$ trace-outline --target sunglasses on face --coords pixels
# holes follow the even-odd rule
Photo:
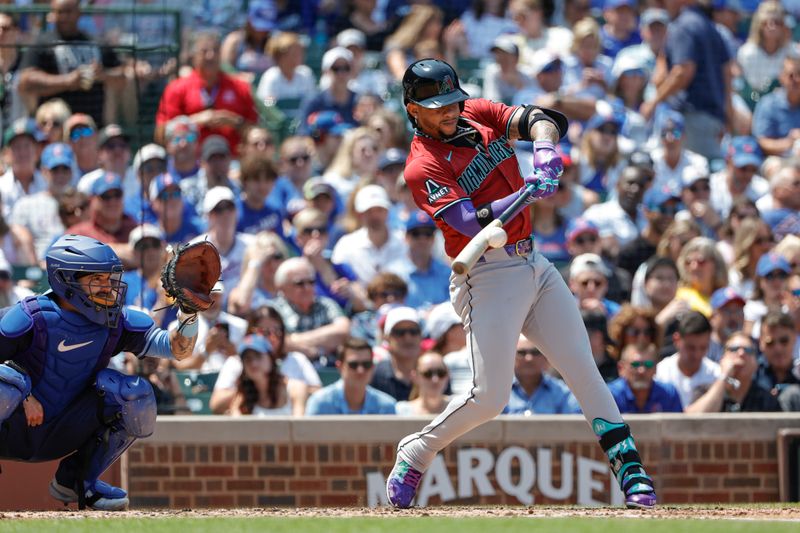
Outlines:
[[[543,355],[541,351],[537,349],[516,349],[516,357],[525,357],[529,355],[535,357],[541,356]]]
[[[162,161],[156,160],[152,160],[146,162],[141,165],[140,169],[144,172],[150,174],[162,173],[166,168],[166,164]]]
[[[158,197],[160,200],[165,201],[173,199],[181,199],[181,193],[180,188],[176,190],[171,190],[163,191]]]
[[[391,331],[391,336],[396,337],[400,337],[408,335],[413,336],[417,336],[421,335],[421,329],[417,327],[417,328],[412,327],[410,328],[397,328]]]
[[[786,336],[776,338],[772,337],[765,339],[765,345],[769,347],[773,347],[776,343],[784,346],[788,346],[791,341],[791,337]]]
[[[341,65],[339,66],[335,66],[331,67],[331,71],[335,73],[346,73],[350,72],[351,68],[349,65]]]
[[[431,238],[434,236],[435,230],[431,228],[426,229],[416,228],[418,229],[413,229],[408,232],[408,235],[413,238]]]
[[[595,234],[587,234],[585,235],[580,235],[574,239],[575,244],[579,245],[579,246],[587,244],[593,244],[597,242],[598,238]]]
[[[693,193],[706,192],[710,192],[710,186],[707,182],[702,184],[694,184],[688,187],[689,190]]]
[[[328,232],[327,227],[322,226],[320,227],[309,227],[301,229],[301,234],[305,236],[311,236],[316,232],[319,234],[327,234]]]
[[[632,368],[635,369],[641,368],[643,367],[647,369],[651,369],[655,367],[655,362],[651,360],[648,360],[644,361],[634,361],[629,363]]]
[[[677,129],[669,129],[661,133],[661,138],[666,138],[670,135],[676,140],[682,139],[681,138],[683,133],[681,130]]]
[[[59,216],[62,217],[80,216],[89,206],[87,203],[83,205],[74,207],[75,208],[65,208],[59,209]]]
[[[69,137],[71,141],[76,142],[81,138],[85,138],[90,137],[95,133],[94,129],[88,126],[80,126],[71,130]]]
[[[266,256],[265,260],[272,261],[281,261],[285,259],[285,256],[281,253],[277,252],[270,255]]]
[[[600,287],[604,285],[604,280],[594,279],[588,279],[581,282],[580,281],[581,286],[585,288],[589,286],[590,284],[594,286]]]
[[[170,140],[170,144],[177,145],[184,141],[189,144],[196,142],[198,138],[198,133],[191,132],[183,135],[179,135],[175,136]]]
[[[639,328],[630,326],[625,329],[625,334],[632,337],[636,337],[644,335],[644,336],[653,337],[653,332],[652,328]]]
[[[216,214],[220,214],[231,211],[235,210],[235,205],[232,203],[226,202],[215,207],[211,211],[211,213]]]
[[[794,289],[791,291],[793,296],[798,297],[800,297],[800,289]]]
[[[782,281],[788,279],[789,275],[785,272],[781,270],[777,270],[770,272],[762,278],[769,281],[778,280]]]
[[[161,249],[161,244],[158,240],[150,239],[145,240],[141,241],[135,245],[134,249],[140,251],[144,251],[154,249]]]
[[[109,191],[104,193],[99,196],[103,201],[109,201],[117,199],[121,199],[123,195],[122,191],[117,190],[113,191]]]
[[[41,121],[39,125],[43,127],[59,127],[63,126],[63,121],[59,119],[46,119],[42,121]]]
[[[0,271],[0,281],[7,281],[11,280],[11,276],[10,272],[6,271]]]
[[[688,265],[695,264],[698,266],[702,266],[706,264],[709,260],[705,258],[693,257],[695,258],[688,258],[686,262],[687,262]]]
[[[287,157],[287,161],[294,165],[304,164],[310,161],[311,157],[309,154],[301,154],[299,155],[291,156]]]
[[[755,355],[756,352],[754,347],[750,346],[742,345],[732,345],[725,348],[726,352],[732,353],[736,353],[740,351],[744,352],[747,355]]]
[[[356,370],[360,367],[367,371],[373,368],[373,362],[368,360],[363,361],[348,361],[346,364],[348,368],[352,370]]]
[[[673,216],[681,210],[676,206],[661,205],[654,208],[652,211],[667,216]]]
[[[109,141],[102,147],[108,150],[127,149],[128,145],[125,141]]]
[[[426,379],[432,379],[434,375],[441,379],[445,378],[448,374],[447,370],[443,368],[439,368],[435,369],[430,369],[420,372],[420,375]]]
[[[307,287],[314,286],[315,284],[315,280],[313,279],[305,279],[301,280],[298,280],[291,283],[296,287]]]
[[[614,136],[618,135],[618,130],[616,127],[612,126],[605,126],[598,128],[598,130],[601,134],[607,135]]]
[[[380,291],[382,292],[378,292],[376,296],[384,299],[395,298],[393,299],[398,299],[403,297],[403,293],[402,293],[398,291]]]

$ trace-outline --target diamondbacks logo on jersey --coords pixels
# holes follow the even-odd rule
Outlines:
[[[449,193],[449,187],[440,185],[431,179],[429,178],[425,180],[425,186],[428,194],[427,199],[428,203],[432,205],[437,200],[443,197]]]

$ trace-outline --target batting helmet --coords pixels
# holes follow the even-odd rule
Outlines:
[[[465,101],[469,96],[460,86],[458,77],[453,67],[443,61],[429,58],[416,61],[407,68],[402,81],[404,97],[404,105],[413,102],[430,109],[440,108],[451,104]]]

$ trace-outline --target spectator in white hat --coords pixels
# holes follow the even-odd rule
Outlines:
[[[422,351],[421,347],[422,335],[421,321],[416,309],[403,306],[390,310],[387,315],[383,330],[385,339],[388,343],[389,359],[379,362],[376,367],[371,386],[390,395],[398,401],[408,400],[412,389],[412,373],[416,367],[418,359]]]
[[[569,267],[569,286],[576,298],[580,309],[601,311],[609,318],[613,317],[620,309],[620,305],[605,298],[608,288],[608,278],[610,274],[601,257],[595,254],[586,253],[575,257]]]
[[[407,252],[407,247],[401,232],[391,230],[387,224],[391,203],[385,190],[377,185],[367,185],[355,194],[354,208],[361,227],[353,232],[341,237],[334,248],[331,260],[335,263],[346,263],[353,269],[360,281],[366,284],[380,271],[400,272],[402,268],[403,260]]]
[[[490,50],[495,60],[488,64],[484,70],[482,96],[487,99],[511,104],[515,93],[522,89],[533,84],[533,80],[519,68],[519,49],[512,36],[508,35],[499,35],[492,44]]]
[[[142,191],[149,192],[151,183],[155,177],[165,172],[167,168],[167,154],[165,149],[159,145],[151,143],[140,148],[134,156],[131,171],[123,180],[123,194],[125,201],[125,212],[136,219],[153,221],[154,216],[150,208],[150,203]]]
[[[126,305],[134,305],[149,311],[168,305],[163,291],[161,287],[160,274],[166,258],[165,253],[166,244],[162,231],[157,227],[151,224],[143,224],[133,229],[130,234],[128,244],[133,251],[136,268],[127,270],[123,274],[122,280],[127,284]]]
[[[353,54],[347,49],[339,46],[329,50],[323,55],[321,67],[324,75],[330,76],[330,86],[325,89],[304,104],[300,113],[301,125],[298,132],[305,135],[310,133],[308,123],[312,114],[322,111],[337,111],[346,123],[356,124],[352,114],[355,106],[356,93],[349,89],[348,85],[353,76]]]

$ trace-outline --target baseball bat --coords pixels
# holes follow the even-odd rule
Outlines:
[[[536,184],[528,184],[515,201],[495,219],[491,222],[472,238],[457,256],[451,266],[452,270],[458,275],[462,275],[468,273],[474,266],[489,246],[488,235],[496,232],[495,228],[502,228],[505,223],[518,214],[524,204],[537,189]]]

